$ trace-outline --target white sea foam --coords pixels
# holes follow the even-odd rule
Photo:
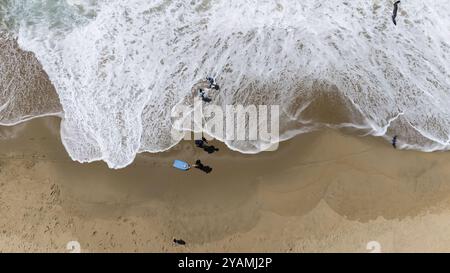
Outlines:
[[[392,1],[378,0],[327,1],[267,0],[206,0],[202,1],[168,0],[109,0],[31,1],[11,0],[3,8],[6,25],[17,33],[21,48],[34,52],[57,90],[64,113],[60,135],[72,159],[84,162],[103,159],[112,168],[124,167],[132,162],[136,154],[143,151],[158,152],[168,149],[180,140],[171,138],[171,111],[177,104],[188,102],[194,85],[209,75],[216,77],[221,86],[221,92],[212,94],[213,102],[224,107],[228,104],[279,104],[284,116],[280,122],[281,139],[324,126],[366,128],[370,134],[387,136],[398,135],[401,147],[428,150],[448,148],[450,132],[450,0],[412,0],[402,1],[396,27],[391,23]],[[230,147],[248,153],[258,152],[259,143],[227,143]],[[332,122],[307,109],[330,107],[326,116],[343,115]]]

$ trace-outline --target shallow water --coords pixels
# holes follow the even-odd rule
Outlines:
[[[221,85],[221,91],[211,94],[214,103],[222,107],[229,104],[281,105],[280,140],[325,126],[359,128],[368,133],[388,138],[399,134],[399,147],[428,151],[448,148],[450,115],[450,2],[446,0],[436,0],[431,3],[417,0],[402,1],[396,27],[391,22],[392,2],[379,0],[337,1],[324,2],[283,0],[271,1],[242,0],[190,1],[119,1],[72,0],[68,1],[4,1],[0,3],[0,25],[18,38],[19,47],[34,53],[54,87],[62,106],[59,110],[52,99],[47,112],[41,103],[28,103],[29,111],[21,111],[21,104],[1,116],[2,124],[16,123],[33,115],[60,114],[63,118],[61,129],[62,140],[71,158],[83,162],[104,159],[112,169],[129,165],[140,151],[159,152],[170,148],[180,140],[172,138],[170,133],[174,121],[171,117],[172,109],[178,104],[187,102],[192,96],[191,87],[209,75],[214,76]],[[36,92],[34,86],[24,86],[18,97],[16,92],[3,92],[2,106],[13,105]],[[230,148],[249,153],[258,152],[267,143],[226,141]],[[25,62],[18,56],[9,61],[13,70]],[[23,75],[18,73],[21,83],[30,81],[29,70]],[[3,87],[8,79],[2,67],[0,77]],[[5,91],[13,88],[7,83]]]

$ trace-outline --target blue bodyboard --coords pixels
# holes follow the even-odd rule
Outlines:
[[[178,169],[181,170],[186,171],[190,169],[190,165],[186,162],[179,160],[174,160],[173,165],[173,167]]]

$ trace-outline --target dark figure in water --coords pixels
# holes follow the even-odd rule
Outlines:
[[[204,90],[200,89],[199,90],[199,94],[202,100],[203,101],[208,103],[211,102],[211,99],[205,96],[205,94]]]
[[[212,78],[212,77],[208,77],[206,78],[209,83],[209,88],[212,89],[218,90],[220,89],[219,85],[216,84],[215,79]]]
[[[395,26],[396,25],[397,25],[396,19],[398,10],[398,5],[399,5],[401,1],[396,1],[394,4],[394,8],[392,16],[392,20]]]
[[[202,97],[202,101],[206,102],[207,103],[211,102],[212,100],[210,98],[206,97]]]
[[[199,89],[199,95],[202,99],[205,95],[205,93],[203,89]]]
[[[174,237],[173,242],[176,244],[180,245],[184,245],[187,243],[185,241],[180,239],[175,239]]]
[[[199,160],[197,160],[194,166],[196,168],[201,170],[206,173],[210,173],[212,170],[212,168],[208,166],[203,165],[201,161]]]
[[[396,150],[397,146],[397,139],[398,137],[399,136],[395,135],[392,140],[392,145]]]

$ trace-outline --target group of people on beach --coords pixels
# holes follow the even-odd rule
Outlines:
[[[203,136],[201,140],[195,140],[195,145],[199,148],[201,148],[209,154],[219,151],[219,149],[212,145],[208,145],[208,142]],[[201,170],[206,173],[210,173],[212,170],[213,169],[209,166],[205,166],[201,161],[202,160],[197,160],[194,165],[194,167]]]
[[[196,147],[200,148],[209,154],[211,154],[219,151],[219,149],[212,145],[209,145],[208,141],[203,137],[194,141],[196,146]],[[212,170],[211,166],[204,165],[199,158],[192,166],[192,167],[196,168],[206,173],[210,173]],[[173,167],[186,171],[190,169],[191,165],[185,162],[179,160],[175,160]],[[215,79],[211,77],[207,77],[206,80],[208,84],[208,89],[213,90],[211,89],[217,90],[221,89],[217,83],[216,83]],[[203,102],[209,103],[213,100],[208,97],[203,89],[199,87],[199,95]]]
[[[219,151],[220,150],[212,145],[208,145],[208,142],[203,136],[201,140],[195,140],[196,147],[201,148],[209,154]],[[212,170],[212,168],[203,164],[200,160],[196,160],[195,164],[192,166],[206,173],[210,173]],[[206,79],[208,82],[210,91],[211,89],[219,90],[221,88],[216,84],[215,79],[211,77],[207,77]],[[201,87],[199,90],[199,95],[203,102],[208,103],[213,100],[207,96],[204,90]],[[394,4],[394,8],[392,16],[392,20],[395,25],[397,25],[396,19],[398,10],[398,6],[400,3],[400,1],[396,1]],[[397,147],[398,136],[396,134],[392,139],[391,143],[394,149],[398,148]],[[173,243],[180,245],[186,245],[185,241],[177,239],[173,239]]]
[[[199,148],[201,148],[209,154],[219,151],[219,149],[212,145],[208,145],[208,142],[203,136],[202,139],[195,140],[195,145]],[[202,160],[197,160],[193,166],[198,169],[206,173],[210,173],[213,169],[209,166],[204,165],[201,161]],[[211,91],[211,89],[218,90],[220,89],[219,85],[216,83],[215,79],[211,77],[207,77],[206,79],[208,83],[208,87]],[[204,90],[200,88],[199,91],[199,95],[202,100],[203,101],[207,103],[211,102],[212,100],[211,98],[207,97]]]

